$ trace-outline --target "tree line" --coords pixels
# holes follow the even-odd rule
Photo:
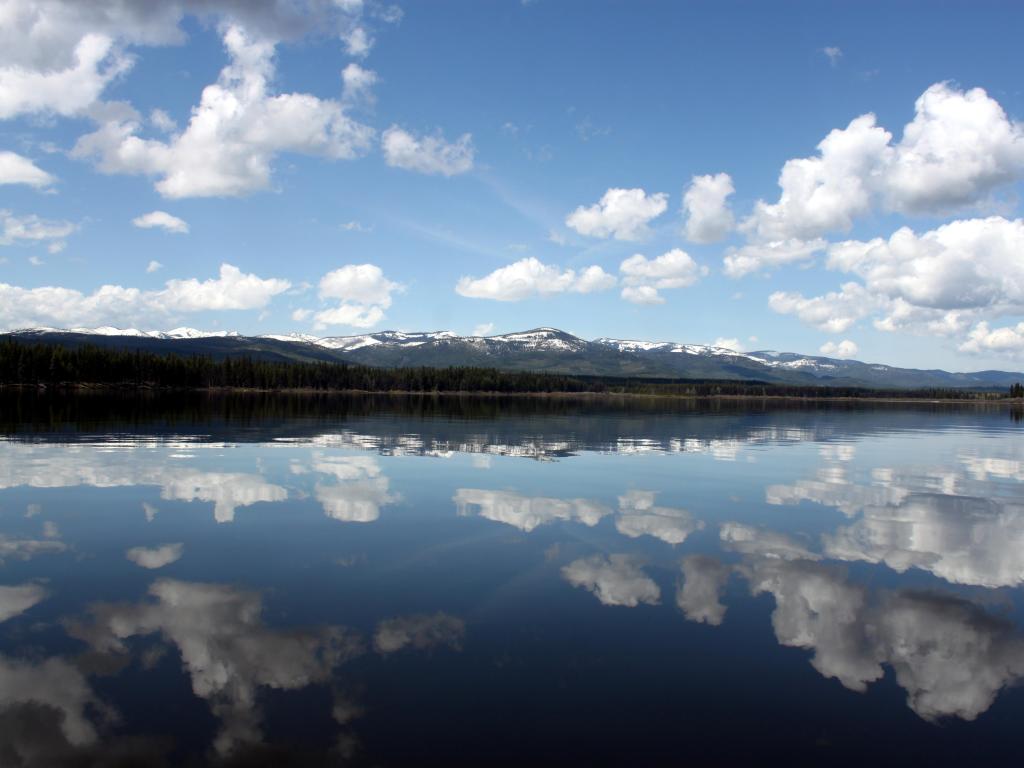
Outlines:
[[[74,348],[6,339],[0,343],[0,385],[55,388],[74,386],[97,386],[158,389],[247,389],[269,391],[291,390],[436,393],[463,392],[516,394],[563,393],[590,393],[695,397],[720,396],[758,397],[975,399],[988,400],[1024,396],[1024,384],[1014,384],[1008,392],[980,392],[957,389],[873,389],[845,386],[814,386],[770,383],[757,381],[654,379],[570,375],[455,366],[440,368],[413,367],[381,368],[341,363],[280,361],[240,357],[220,359],[204,355],[185,356],[105,348],[89,345]]]

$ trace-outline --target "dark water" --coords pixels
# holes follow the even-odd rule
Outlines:
[[[536,764],[706,765],[711,764],[1020,764],[1024,674],[1024,438],[1020,415],[1000,407],[715,404],[420,398],[40,398],[0,397],[0,766]]]

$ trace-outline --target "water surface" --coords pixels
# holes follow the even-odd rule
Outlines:
[[[687,764],[878,762],[1001,764],[1018,761],[1024,668],[1024,442],[1020,414],[1002,407],[813,405],[632,400],[280,397],[50,398],[6,395],[0,403],[0,766],[118,765]]]

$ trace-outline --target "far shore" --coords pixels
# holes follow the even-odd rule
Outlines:
[[[745,401],[826,402],[849,402],[899,404],[955,404],[1024,406],[1024,398],[990,396],[986,393],[972,392],[963,397],[938,398],[879,395],[850,396],[763,394],[696,394],[617,392],[542,392],[372,390],[347,389],[281,388],[268,389],[233,387],[159,387],[143,385],[113,384],[68,383],[55,386],[39,385],[0,385],[0,391],[22,391],[76,393],[87,392],[160,393],[255,394],[272,394],[309,396],[318,395],[394,396],[403,397],[462,397],[540,399],[580,399],[607,400],[620,398],[658,400]]]

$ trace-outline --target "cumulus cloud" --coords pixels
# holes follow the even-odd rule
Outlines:
[[[342,325],[363,328],[378,324],[384,317],[384,311],[391,306],[393,293],[402,290],[401,285],[386,278],[381,268],[372,263],[347,265],[323,275],[319,283],[318,293],[322,300],[339,300],[339,304],[335,307],[317,312],[314,316],[315,328],[320,329],[335,325]]]
[[[822,53],[829,59],[829,63],[833,66],[836,66],[843,54],[842,50],[837,46],[827,46],[822,49]]]
[[[137,227],[146,229],[155,228],[159,228],[172,233],[187,234],[189,231],[189,226],[185,221],[166,212],[157,210],[146,214],[141,215],[132,220],[132,224]]]
[[[465,633],[465,622],[461,619],[442,612],[429,615],[418,615],[399,617],[383,621],[378,624],[373,640],[374,649],[379,653],[385,655],[410,647],[417,650],[427,650],[440,646],[447,646],[454,650],[460,650]]]
[[[1013,349],[1012,327],[990,340],[994,346],[987,348],[988,318],[1024,313],[1024,265],[1018,255],[1024,250],[1024,221],[994,217],[957,220],[920,234],[905,226],[888,237],[865,241],[849,240],[829,245],[827,267],[862,279],[862,283],[847,282],[838,293],[809,298],[793,293],[777,292],[770,297],[769,305],[778,312],[797,315],[804,322],[832,333],[843,333],[858,319],[874,314],[874,327],[888,331],[907,329],[914,332],[962,338],[962,352],[999,351],[999,345]]]
[[[620,265],[623,285],[622,298],[633,303],[644,304],[657,304],[665,302],[659,291],[690,286],[708,272],[707,268],[699,266],[685,251],[677,248],[669,251],[653,259],[648,259],[641,254],[636,254],[624,260]]]
[[[148,264],[146,268],[146,273],[153,273],[163,268],[163,264],[160,262],[155,260],[151,260]]]
[[[128,560],[143,568],[150,569],[158,569],[175,562],[182,557],[184,550],[184,543],[173,543],[150,548],[144,547],[134,547],[127,550],[124,554]]]
[[[683,208],[686,218],[684,234],[688,240],[698,243],[711,243],[723,239],[734,227],[734,218],[727,201],[734,191],[733,183],[730,175],[726,173],[719,173],[715,175],[706,175],[694,176],[683,197]]]
[[[601,238],[613,237],[620,240],[639,240],[648,233],[647,224],[667,210],[667,195],[663,193],[648,194],[641,188],[629,189],[609,188],[597,203],[588,207],[581,206],[567,216],[565,224],[582,235]]]
[[[856,343],[850,340],[842,340],[838,342],[829,341],[825,343],[819,348],[819,352],[824,355],[841,359],[845,359],[855,357],[859,351]]]
[[[830,231],[850,229],[855,217],[866,214],[871,208],[874,179],[881,173],[889,158],[891,134],[877,125],[873,114],[857,117],[844,129],[834,129],[818,145],[819,154],[814,157],[787,160],[779,177],[780,199],[772,205],[762,200],[756,202],[753,214],[743,222],[743,228],[759,241],[810,240]]]
[[[77,225],[67,221],[47,220],[33,214],[19,216],[8,210],[0,210],[0,246],[21,243],[32,243],[59,242],[77,230]]]
[[[1024,311],[1024,262],[1019,257],[1024,250],[1024,219],[1010,220],[996,216],[982,219],[957,220],[919,235],[907,226],[899,229],[887,240],[879,238],[869,241],[847,241],[835,244],[829,248],[829,268],[861,276],[868,291],[894,299],[902,299],[916,307],[943,310],[984,308]]]
[[[581,587],[591,592],[605,605],[635,607],[642,603],[654,605],[660,602],[660,590],[656,583],[644,573],[636,560],[625,554],[612,554],[607,556],[599,555],[579,559],[562,568],[562,576],[574,587]]]
[[[142,122],[133,110],[123,111],[102,122],[97,130],[80,138],[73,151],[74,156],[95,158],[101,172],[139,174],[158,177],[156,190],[167,198],[239,196],[269,187],[273,159],[280,152],[294,152],[337,160],[354,158],[369,148],[374,130],[351,119],[340,101],[319,98],[305,93],[272,94],[269,86],[274,74],[274,42],[248,35],[240,26],[228,26],[222,35],[231,62],[222,70],[217,82],[206,86],[186,128],[165,141],[139,137]]]
[[[0,119],[9,119],[22,114],[43,113],[54,113],[64,116],[80,114],[95,102],[108,84],[131,69],[133,60],[115,47],[113,39],[102,34],[85,34],[73,45],[73,55],[63,68],[49,71],[21,66],[4,56],[0,65]]]
[[[84,3],[77,0],[50,0],[43,2],[11,0],[5,4],[4,22],[0,27],[0,119],[27,113],[47,113],[67,116],[85,114],[97,105],[107,86],[130,70],[135,58],[126,52],[126,47],[180,44],[187,38],[179,22],[189,13],[204,21],[215,20],[220,26],[237,25],[266,40],[295,40],[314,30],[333,32],[354,52],[365,54],[372,42],[362,19],[363,6],[322,0],[303,0],[296,2],[213,0],[168,0],[158,3],[122,2],[118,0],[96,0]]]
[[[518,301],[535,296],[548,296],[560,293],[588,293],[609,289],[615,284],[616,278],[595,265],[584,268],[578,272],[572,269],[563,270],[556,266],[544,264],[535,257],[527,257],[480,278],[460,277],[455,289],[458,294],[470,298],[482,298],[503,301]]]
[[[915,102],[915,118],[904,127],[902,139],[894,145],[891,134],[877,124],[875,116],[868,113],[852,120],[846,128],[832,130],[818,146],[817,156],[788,160],[779,177],[781,193],[777,203],[757,202],[753,214],[743,222],[744,231],[761,242],[793,239],[810,240],[831,231],[847,231],[855,219],[877,209],[918,214],[936,214],[984,202],[993,191],[1024,176],[1024,126],[1009,119],[1000,105],[979,87],[964,92],[944,82],[930,86]]]
[[[885,177],[887,200],[892,209],[912,213],[933,213],[978,203],[999,186],[1020,179],[1024,171],[1024,125],[1010,120],[1000,105],[981,88],[961,91],[944,82],[931,86],[916,100],[914,120],[905,126],[902,139],[895,149],[896,158]]]
[[[21,184],[40,189],[51,186],[56,182],[56,178],[38,167],[29,159],[10,151],[0,151],[0,185],[6,185]]]
[[[0,282],[0,327],[15,328],[39,326],[80,327],[103,325],[132,326],[142,320],[158,322],[179,313],[213,310],[244,310],[264,307],[274,297],[291,287],[288,281],[274,278],[264,279],[252,274],[248,274],[229,264],[223,264],[218,277],[201,281],[194,279],[168,281],[163,290],[147,291],[115,285],[105,285],[89,294],[63,287],[50,286],[28,289]]]
[[[809,261],[814,255],[824,250],[828,244],[824,239],[803,240],[796,238],[785,240],[751,243],[739,248],[729,248],[724,257],[724,271],[727,276],[737,278],[753,272],[794,263]]]
[[[972,328],[966,340],[958,347],[960,351],[973,354],[992,353],[1002,354],[1012,357],[1024,356],[1024,322],[1019,323],[1015,326],[1008,326],[990,329],[988,322],[982,321]]]
[[[475,150],[472,144],[472,134],[465,133],[452,143],[446,142],[441,134],[417,137],[394,124],[382,134],[381,144],[386,163],[390,166],[432,175],[452,176],[468,172],[473,168]]]
[[[777,313],[795,315],[800,321],[829,333],[844,333],[857,321],[871,312],[876,303],[874,297],[858,283],[851,282],[843,285],[839,292],[830,292],[824,296],[807,298],[798,293],[775,292],[769,296],[769,306]]]

